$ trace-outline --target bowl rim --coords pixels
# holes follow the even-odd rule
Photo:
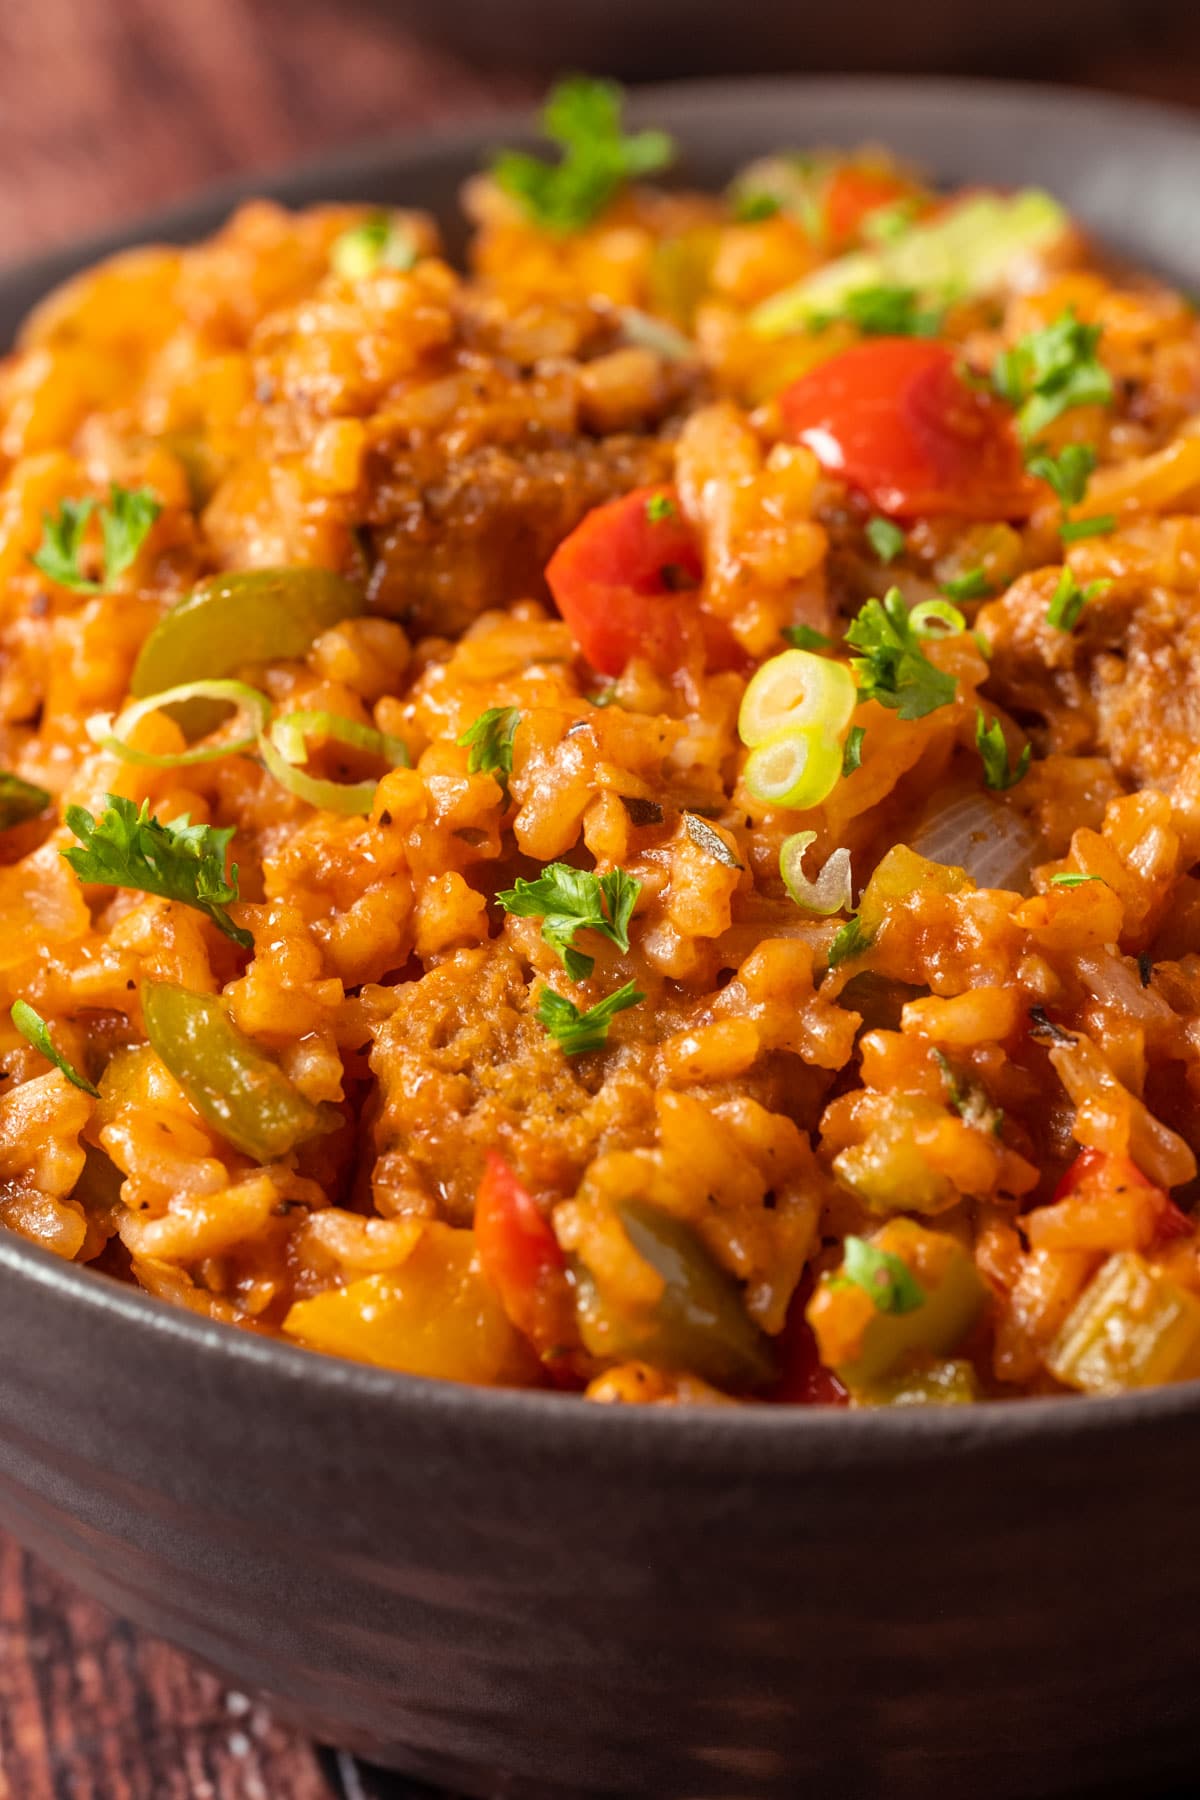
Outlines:
[[[419,1413],[433,1424],[530,1442],[551,1419],[553,1448],[570,1456],[587,1447],[637,1462],[692,1468],[752,1468],[787,1472],[811,1453],[820,1466],[940,1459],[1052,1436],[1073,1439],[1122,1430],[1155,1430],[1200,1416],[1200,1380],[1107,1397],[1005,1398],[969,1406],[851,1409],[774,1405],[605,1406],[540,1389],[492,1388],[413,1375],[351,1360],[206,1318],[85,1265],[68,1262],[6,1230],[0,1232],[0,1273],[103,1322],[193,1350],[208,1364],[220,1363],[334,1400],[348,1396],[385,1416]],[[878,102],[920,110],[968,101],[975,114],[1024,113],[1067,130],[1075,117],[1102,122],[1119,136],[1146,130],[1198,145],[1200,118],[1180,106],[1052,84],[940,76],[781,76],[664,82],[631,90],[630,117],[685,131],[719,114],[739,118],[762,102],[830,100],[862,108]],[[534,137],[531,110],[508,108],[412,134],[386,134],[336,151],[206,186],[184,199],[0,267],[0,301],[8,289],[31,299],[103,257],[136,245],[189,237],[243,199],[257,195],[303,205],[306,190],[345,182],[348,198],[356,182],[389,168],[411,179],[451,158],[475,158],[499,141]]]

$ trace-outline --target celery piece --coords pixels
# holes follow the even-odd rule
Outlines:
[[[1089,1394],[1109,1394],[1200,1377],[1200,1299],[1158,1271],[1133,1251],[1112,1254],[1088,1284],[1045,1357],[1048,1369],[1060,1382]]]
[[[1013,266],[1050,246],[1067,228],[1068,214],[1048,193],[1030,188],[1012,195],[982,194],[964,199],[926,224],[917,225],[897,240],[837,258],[761,303],[750,315],[751,328],[764,337],[780,336],[841,312],[850,296],[865,289],[882,286],[913,289],[924,299],[943,302],[986,294],[1003,286]]]

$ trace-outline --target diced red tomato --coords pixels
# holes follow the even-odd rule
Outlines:
[[[866,494],[877,510],[901,518],[938,514],[975,518],[1016,518],[1029,513],[1035,490],[1025,471],[1011,416],[993,397],[970,386],[960,371],[957,354],[949,346],[924,339],[897,337],[865,341],[818,365],[783,391],[780,404],[789,435],[812,448],[823,466]]]
[[[893,172],[852,163],[838,165],[831,178],[825,200],[825,221],[830,246],[835,250],[843,249],[859,237],[864,221],[874,212],[901,199],[914,191],[911,183]]]
[[[743,660],[738,645],[722,621],[698,607],[696,593],[704,574],[697,536],[683,516],[672,487],[641,489],[591,511],[555,553],[546,569],[546,580],[560,612],[589,664],[603,675],[618,676],[634,655],[646,659],[659,673],[668,674],[683,665],[695,651],[710,669],[731,668]]]
[[[540,1354],[561,1352],[574,1346],[575,1334],[565,1259],[551,1228],[504,1158],[489,1150],[477,1195],[474,1223],[476,1249],[484,1276],[498,1294],[508,1318],[533,1344]]]
[[[849,1399],[847,1390],[834,1374],[821,1363],[815,1336],[805,1317],[805,1309],[811,1294],[812,1283],[806,1278],[792,1300],[784,1330],[778,1341],[780,1372],[779,1380],[768,1397],[780,1404],[846,1406]]]
[[[1175,1203],[1166,1192],[1148,1179],[1131,1159],[1098,1149],[1086,1149],[1076,1157],[1056,1186],[1054,1203],[1087,1195],[1101,1196],[1121,1187],[1148,1190],[1155,1195],[1159,1214],[1156,1242],[1160,1244],[1191,1234],[1194,1222]]]

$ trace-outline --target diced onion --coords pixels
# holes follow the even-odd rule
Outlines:
[[[744,693],[737,725],[742,742],[753,749],[784,728],[819,726],[830,739],[838,739],[848,724],[857,700],[855,681],[846,665],[806,650],[790,649],[770,659],[754,674]]]
[[[803,855],[815,840],[817,834],[811,830],[796,833],[784,841],[780,853],[780,872],[790,897],[804,910],[822,916],[852,909],[853,901],[850,852],[844,847],[832,852],[814,882],[803,874]]]
[[[178,685],[132,703],[114,720],[110,714],[96,714],[87,723],[88,734],[98,746],[133,764],[158,768],[172,768],[208,762],[254,749],[270,718],[271,706],[267,696],[250,685],[232,679],[207,679]],[[230,703],[246,720],[246,731],[233,738],[225,738],[216,743],[203,742],[178,752],[159,754],[138,749],[126,740],[144,718],[171,705],[198,698]]]
[[[401,739],[327,711],[295,711],[279,717],[258,739],[259,752],[271,774],[290,792],[318,808],[348,815],[368,815],[374,802],[378,777],[350,784],[311,776],[297,765],[307,759],[309,738],[318,736],[337,741],[381,757],[392,767],[408,766],[410,760],[406,744]]]
[[[826,798],[840,777],[842,765],[842,751],[839,743],[822,729],[792,725],[774,732],[756,745],[746,763],[744,777],[747,788],[754,797],[772,806],[798,810],[810,809]]]
[[[1031,868],[1040,859],[1041,847],[1037,832],[1021,812],[982,791],[971,791],[927,813],[909,840],[911,849],[931,861],[963,869],[978,886],[1021,892],[1028,890]]]

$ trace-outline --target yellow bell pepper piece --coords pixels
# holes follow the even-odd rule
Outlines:
[[[1111,1255],[1089,1283],[1052,1344],[1046,1360],[1050,1372],[1063,1384],[1091,1394],[1109,1394],[1200,1377],[1200,1300],[1150,1266],[1140,1255],[1128,1250]]]
[[[412,1252],[398,1268],[376,1274],[293,1304],[284,1322],[284,1332],[312,1348],[412,1374],[489,1385],[528,1385],[538,1380],[538,1364],[529,1346],[509,1322],[498,1296],[481,1273],[472,1230],[426,1223]]]

